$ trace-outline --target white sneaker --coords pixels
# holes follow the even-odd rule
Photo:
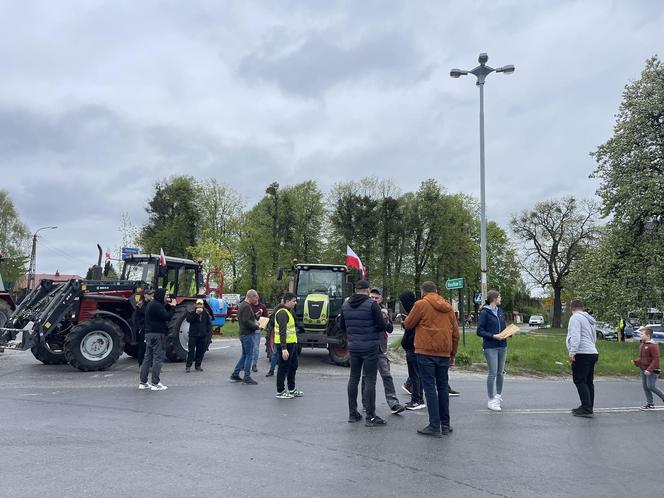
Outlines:
[[[497,402],[495,398],[493,398],[489,400],[487,405],[489,410],[494,411],[500,411],[502,410],[499,403]]]
[[[152,386],[148,383],[139,383],[138,389],[141,390],[150,389],[151,387]]]
[[[159,383],[155,385],[151,385],[150,389],[153,391],[159,391],[168,389],[168,387],[159,382]]]
[[[497,403],[499,407],[500,405],[502,408],[502,403],[503,399],[501,394],[496,394],[494,398],[494,399]]]

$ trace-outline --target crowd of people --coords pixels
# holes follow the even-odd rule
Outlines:
[[[398,296],[405,315],[401,345],[405,351],[409,378],[403,386],[410,394],[410,401],[402,405],[397,397],[387,352],[388,336],[394,329],[379,288],[371,288],[368,281],[360,280],[355,285],[353,294],[341,305],[340,328],[346,333],[350,362],[350,372],[347,387],[349,423],[364,421],[367,427],[385,426],[387,422],[376,413],[376,382],[380,373],[387,404],[392,414],[399,414],[407,410],[428,409],[428,424],[416,432],[426,436],[441,437],[452,432],[449,405],[449,395],[459,395],[449,385],[448,369],[454,365],[459,343],[459,328],[453,306],[440,295],[434,281],[422,283],[420,299],[410,290]],[[248,291],[238,310],[239,336],[241,344],[241,355],[230,377],[232,381],[249,385],[258,384],[251,374],[256,372],[262,331],[266,332],[266,342],[273,338],[274,348],[266,377],[276,376],[276,399],[290,399],[303,396],[304,392],[295,386],[298,366],[298,343],[295,313],[297,296],[287,291],[269,317],[265,305],[259,302],[259,294],[253,289]],[[165,390],[160,374],[169,322],[173,316],[175,304],[164,289],[146,290],[137,312],[139,341],[140,389]],[[595,320],[585,309],[582,300],[572,300],[566,342],[573,379],[581,404],[570,411],[574,416],[592,418],[594,414],[594,372],[599,356],[596,346]],[[487,408],[498,413],[502,410],[505,366],[509,341],[500,333],[506,329],[505,315],[500,307],[501,297],[498,291],[490,290],[477,318],[477,335],[481,337],[484,356],[487,364]],[[652,330],[645,326],[641,331],[640,354],[632,363],[640,369],[646,403],[641,410],[654,409],[653,394],[664,402],[664,393],[655,385],[660,373],[658,344],[652,341]],[[211,320],[200,298],[185,318],[189,323],[189,348],[185,371],[202,371],[202,360],[210,341]],[[358,405],[358,392],[361,396],[362,414]]]

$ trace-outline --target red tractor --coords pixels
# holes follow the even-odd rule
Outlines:
[[[161,265],[159,255],[141,254],[129,256],[125,261],[121,279],[116,281],[89,280],[72,280],[62,283],[44,280],[26,296],[0,330],[0,347],[21,350],[30,349],[35,357],[46,364],[69,364],[83,371],[103,370],[113,365],[123,352],[136,357],[138,350],[134,314],[143,289],[164,287],[177,303],[176,312],[171,321],[165,349],[167,358],[173,361],[185,361],[188,348],[188,324],[185,320],[186,311],[191,310],[204,285],[200,265],[188,259],[166,257],[165,266]],[[97,265],[99,277],[102,269]]]

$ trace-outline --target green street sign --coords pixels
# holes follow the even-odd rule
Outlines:
[[[465,279],[463,278],[455,278],[453,279],[449,279],[447,280],[445,285],[448,290],[456,289],[460,289],[464,288],[465,284]]]

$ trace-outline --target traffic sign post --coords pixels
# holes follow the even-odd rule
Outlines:
[[[458,278],[448,279],[445,285],[448,290],[458,289],[459,293],[459,317],[462,324],[462,343],[464,347],[466,346],[465,335],[465,324],[464,313],[463,309],[464,301],[463,290],[465,286],[465,278],[460,277]]]

